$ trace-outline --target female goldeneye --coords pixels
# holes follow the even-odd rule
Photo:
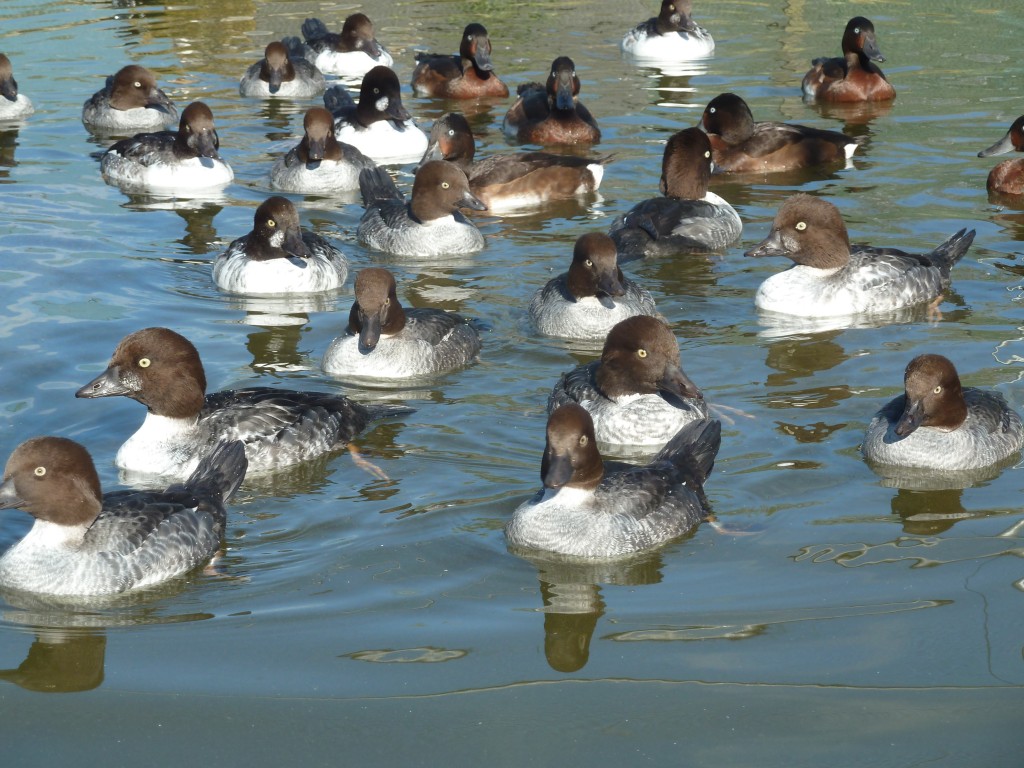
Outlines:
[[[990,171],[987,181],[987,188],[989,192],[1011,195],[1024,195],[1024,159],[1011,159],[999,163]],[[1004,154],[1013,151],[1024,151],[1024,115],[1016,119],[1005,136],[990,147],[977,153],[979,157],[985,157]]]
[[[13,76],[12,64],[5,54],[0,53],[0,121],[17,120],[31,115],[34,111],[31,101],[23,94],[19,93],[17,82]]]
[[[82,121],[90,129],[104,131],[126,131],[157,130],[174,125],[178,120],[177,110],[165,93],[157,86],[154,74],[142,66],[130,65],[123,68],[113,75],[107,77],[105,86],[83,104]]]
[[[813,59],[811,68],[804,77],[801,86],[804,94],[813,99],[830,102],[856,102],[892,100],[895,96],[895,90],[878,66],[873,63],[886,61],[878,48],[873,23],[864,17],[854,17],[847,23],[842,40],[843,57],[824,57]]]
[[[224,505],[245,477],[247,461],[240,441],[222,442],[209,454],[184,483],[171,486],[164,491],[120,491],[104,494],[89,451],[74,441],[57,437],[37,437],[18,445],[7,462],[0,491],[0,508],[18,507],[36,518],[27,535],[0,556],[0,587],[63,596],[107,595],[147,587],[189,572],[212,557],[220,549],[226,521]]]
[[[626,318],[638,315],[657,316],[657,310],[651,294],[624,276],[618,266],[615,243],[608,236],[600,233],[587,233],[576,240],[572,261],[568,271],[551,280],[533,296],[529,308],[529,317],[533,325],[541,334],[560,338],[584,340],[603,340],[615,325]]]
[[[858,245],[851,249],[845,224],[838,209],[827,201],[803,193],[789,198],[778,211],[768,237],[745,255],[750,256],[786,256],[795,262],[795,266],[764,281],[758,289],[755,299],[756,306],[764,310],[806,317],[821,317],[886,312],[935,299],[950,285],[950,270],[964,255],[973,241],[975,232],[962,229],[934,250],[925,254],[910,254],[894,249]]]
[[[600,360],[578,366],[560,377],[548,399],[548,413],[569,402],[580,404],[592,417],[597,438],[601,443],[620,446],[662,446],[687,423],[708,418],[708,409],[701,392],[682,370],[677,342],[671,330],[661,318],[640,315],[618,322],[608,334]]]
[[[416,53],[417,64],[412,75],[412,88],[417,95],[455,99],[471,99],[481,97],[506,98],[509,94],[509,88],[495,75],[491,55],[492,46],[486,29],[480,23],[470,23],[463,32],[458,56],[423,53]]]
[[[170,191],[184,191],[224,186],[234,178],[233,170],[219,156],[219,138],[214,125],[213,114],[205,103],[196,101],[183,110],[178,130],[136,134],[133,138],[118,141],[102,155],[101,170],[105,182],[131,190]]]
[[[916,356],[908,365],[904,377],[905,393],[886,404],[875,416],[867,428],[861,449],[864,457],[876,464],[950,471],[979,469],[995,464],[1018,453],[1024,445],[1024,429],[1020,416],[1008,406],[1003,396],[995,391],[962,387],[955,366],[946,358],[935,353]]]
[[[516,509],[504,532],[511,546],[529,550],[542,550],[580,558],[614,558],[626,556],[661,545],[692,530],[711,513],[702,487],[712,470],[721,441],[721,424],[716,420],[697,421],[682,428],[646,466],[633,466],[619,462],[603,462],[597,447],[591,417],[582,407],[569,403],[553,411],[548,418],[545,449],[541,467],[542,490]]]
[[[859,144],[855,139],[845,134],[794,124],[769,121],[755,122],[747,103],[736,94],[726,93],[714,98],[704,110],[700,126],[709,135],[716,169],[723,172],[742,173],[759,173],[790,170],[843,161],[852,157]]]
[[[428,144],[427,136],[416,125],[403,105],[397,75],[389,68],[382,66],[369,70],[362,80],[358,106],[343,85],[334,85],[325,92],[324,103],[335,119],[335,127],[338,139],[354,146],[377,163],[390,164],[414,162],[421,157]]]
[[[357,229],[357,235],[360,242],[374,249],[401,256],[431,257],[449,254],[475,253],[484,247],[483,234],[457,210],[463,208],[485,210],[485,205],[471,193],[466,175],[460,168],[446,161],[430,161],[420,167],[415,177],[411,195],[411,202],[407,204],[388,173],[379,167],[363,171],[360,176],[360,189],[366,210]]]
[[[304,135],[299,144],[277,160],[271,170],[270,179],[273,188],[285,191],[308,194],[328,194],[359,189],[359,173],[366,168],[374,168],[374,163],[355,147],[340,143],[336,138],[333,118],[330,112],[322,107],[315,107],[306,112],[304,119]]]
[[[238,294],[271,295],[318,292],[337,289],[344,283],[348,268],[345,256],[321,236],[301,229],[298,213],[291,201],[283,197],[275,196],[267,199],[256,209],[252,232],[232,242],[226,252],[219,255],[213,265],[214,282],[223,290]]]
[[[577,98],[581,88],[573,60],[565,56],[554,59],[546,84],[528,83],[519,86],[517,90],[518,99],[503,118],[503,131],[505,135],[520,142],[545,145],[556,144],[594,144],[600,141],[601,135],[595,119],[588,110]]]
[[[148,411],[142,427],[120,447],[114,462],[120,467],[136,472],[184,477],[223,439],[239,439],[245,444],[250,474],[277,470],[343,447],[375,420],[411,412],[403,406],[360,405],[339,394],[256,387],[205,394],[206,378],[197,350],[185,337],[165,328],[148,328],[129,334],[119,343],[106,370],[76,392],[76,397],[90,398],[124,395],[145,405]]]
[[[603,177],[604,165],[611,157],[595,159],[544,152],[523,152],[494,155],[480,161],[474,161],[475,143],[471,129],[465,118],[457,113],[446,113],[433,124],[428,147],[421,161],[446,160],[457,164],[468,175],[471,192],[492,211],[530,205],[587,194],[597,190]]]
[[[670,62],[709,57],[714,51],[715,43],[710,33],[695,23],[691,17],[692,9],[692,0],[662,0],[659,15],[641,23],[626,33],[620,45],[624,52],[640,59]]]
[[[737,240],[742,231],[742,223],[735,209],[718,195],[707,189],[713,166],[711,144],[706,134],[697,128],[688,128],[673,135],[667,143],[663,154],[662,173],[659,188],[663,197],[645,200],[614,220],[608,232],[618,248],[620,260],[625,261],[650,256],[660,256],[701,251],[721,250]]]
[[[346,18],[340,34],[330,32],[324,22],[316,18],[307,18],[300,29],[305,40],[306,57],[323,73],[346,78],[359,78],[374,67],[379,65],[390,67],[394,64],[391,54],[376,40],[374,25],[364,13],[353,13]]]
[[[246,97],[265,98],[275,97],[288,98],[310,98],[321,94],[326,87],[325,78],[321,71],[302,57],[291,57],[287,48],[282,42],[274,41],[266,46],[263,59],[251,65],[241,79],[239,85],[239,94]]]
[[[434,308],[403,308],[397,296],[395,280],[391,272],[381,268],[365,268],[358,273],[355,280],[355,300],[351,309],[346,333],[332,341],[324,356],[322,366],[327,373],[346,378],[380,379],[406,379],[435,375],[465,367],[475,360],[482,347],[477,329],[465,317]]]

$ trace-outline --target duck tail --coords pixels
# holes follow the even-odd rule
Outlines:
[[[287,36],[282,38],[280,42],[284,45],[290,58],[305,58],[305,52],[302,41],[296,36]]]
[[[307,42],[323,38],[329,34],[329,31],[324,23],[319,18],[306,18],[301,27],[301,33]]]
[[[407,406],[399,405],[365,405],[369,420],[373,421],[416,413],[416,409]]]
[[[343,113],[347,114],[356,109],[356,105],[354,99],[345,87],[339,84],[335,84],[326,90],[323,96],[324,107],[336,117]]]
[[[684,472],[688,480],[694,481],[698,487],[702,487],[707,478],[711,474],[721,442],[721,421],[708,419],[688,423],[678,432],[652,460],[652,464],[661,461],[670,462]]]
[[[928,257],[933,265],[939,268],[944,278],[948,280],[952,268],[966,253],[973,241],[976,233],[973,229],[969,230],[961,229],[936,248]]]
[[[248,464],[243,443],[238,440],[220,442],[199,464],[196,469],[182,487],[192,493],[203,493],[219,497],[223,500],[229,499],[244,480]]]
[[[387,171],[379,166],[361,169],[359,176],[359,185],[364,207],[368,208],[373,204],[385,201],[396,200],[403,201],[404,197]]]

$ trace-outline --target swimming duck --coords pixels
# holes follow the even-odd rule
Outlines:
[[[34,111],[31,101],[23,94],[19,93],[17,81],[13,77],[12,65],[9,58],[4,54],[0,53],[0,120],[17,120],[31,115]]]
[[[600,141],[600,131],[595,120],[589,111],[577,98],[581,87],[572,58],[562,56],[554,60],[546,84],[530,83],[520,85],[517,91],[518,98],[503,119],[503,132],[510,138],[520,142],[545,145],[554,144],[592,144]]]
[[[300,29],[305,41],[305,55],[321,72],[346,78],[355,78],[363,76],[372,68],[379,65],[390,67],[394,64],[391,54],[376,40],[374,24],[364,13],[353,13],[346,18],[340,34],[330,32],[324,22],[316,18],[307,18]],[[297,38],[286,38],[284,43],[294,50],[298,43]]]
[[[412,88],[417,95],[455,99],[469,99],[481,97],[506,98],[509,94],[509,88],[495,75],[491,55],[492,46],[486,29],[480,23],[470,23],[463,32],[459,49],[459,55],[455,56],[421,53],[416,54],[417,65],[412,74]]]
[[[847,23],[842,40],[843,57],[830,58],[826,57],[817,58],[812,61],[812,67],[803,78],[802,89],[806,96],[820,101],[850,103],[855,102],[892,100],[895,96],[895,89],[875,63],[885,61],[878,47],[873,23],[864,17],[854,17]]]
[[[847,160],[852,157],[859,144],[854,138],[838,132],[818,129],[801,125],[768,121],[755,123],[747,103],[736,94],[726,93],[714,98],[704,110],[700,125],[709,136],[716,170],[734,173],[759,173],[789,170]]]
[[[998,164],[990,171],[987,181],[987,189],[991,192],[1013,195],[1024,195],[1024,158],[1007,160]],[[1024,151],[1024,115],[1014,121],[1006,135],[990,147],[977,153],[979,157],[985,157],[1003,154],[1012,151]]]
[[[758,289],[755,300],[756,306],[765,310],[806,317],[819,317],[890,311],[935,299],[950,285],[950,270],[964,255],[974,239],[975,231],[960,230],[934,250],[925,254],[911,254],[895,249],[858,245],[851,248],[845,224],[838,209],[830,202],[803,193],[787,199],[776,215],[769,236],[749,252],[747,256],[786,256],[795,262],[795,266],[764,281]]]
[[[622,261],[657,255],[671,255],[696,251],[720,250],[734,242],[742,233],[742,223],[734,207],[707,188],[713,168],[711,144],[706,134],[697,128],[688,128],[673,135],[667,143],[663,154],[662,173],[659,188],[663,197],[645,200],[614,220],[609,231]]]
[[[306,112],[303,125],[305,134],[299,144],[277,160],[271,169],[270,178],[273,189],[306,194],[326,194],[359,189],[359,173],[364,169],[374,168],[374,163],[355,147],[338,141],[335,134],[334,118],[324,107],[314,107]]]
[[[465,367],[475,360],[482,347],[477,329],[465,317],[434,308],[404,308],[399,301],[394,277],[390,271],[380,268],[363,268],[355,279],[355,299],[350,312],[346,333],[332,341],[323,359],[323,369],[328,373],[347,378],[366,378],[375,380],[416,378],[444,373]]]
[[[692,20],[692,0],[662,0],[659,15],[641,23],[626,33],[621,42],[622,51],[637,58],[659,61],[678,61],[708,57],[714,52],[715,44],[711,34]]]
[[[542,490],[518,507],[504,530],[510,546],[530,550],[542,550],[580,558],[619,558],[657,547],[692,530],[711,513],[702,486],[712,470],[720,444],[720,422],[704,420],[686,426],[645,466],[633,466],[619,462],[603,462],[596,445],[591,415],[578,405],[567,403],[549,414],[541,472]]]
[[[222,442],[204,459],[186,481],[161,491],[120,491],[104,494],[92,459],[83,445],[60,437],[37,437],[20,444],[9,457],[0,486],[0,508],[19,508],[36,518],[30,531],[0,557],[0,584],[7,588],[50,595],[75,596],[107,595],[147,587],[189,572],[212,557],[220,548],[226,522],[225,502],[245,478],[247,461],[240,441]]]
[[[136,131],[158,129],[171,126],[179,119],[175,106],[163,91],[158,88],[154,74],[143,66],[130,65],[107,77],[104,88],[98,91],[83,104],[82,121],[90,130],[111,131]]]
[[[877,464],[951,471],[978,469],[997,463],[1019,452],[1024,444],[1024,429],[1020,416],[1010,408],[1001,393],[969,387],[962,388],[956,369],[950,360],[938,354],[924,354],[916,357],[907,365],[904,378],[905,392],[881,408],[868,426],[861,449],[866,458]]]
[[[323,92],[326,86],[324,77],[320,70],[303,58],[290,56],[287,48],[282,42],[274,41],[266,46],[263,59],[251,65],[241,79],[239,85],[239,91],[242,96],[261,98],[279,97],[284,98],[311,98]]]

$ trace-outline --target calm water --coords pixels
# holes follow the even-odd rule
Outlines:
[[[716,57],[687,73],[668,74],[623,63],[616,47],[624,29],[651,14],[657,3],[377,3],[365,4],[407,84],[415,48],[451,51],[464,24],[479,19],[491,32],[498,71],[512,84],[541,77],[555,55],[572,55],[606,139],[596,151],[615,154],[598,197],[520,216],[480,219],[487,251],[454,263],[392,264],[407,302],[456,309],[491,324],[480,365],[411,392],[345,390],[358,398],[410,403],[415,415],[381,425],[356,443],[392,480],[374,480],[345,454],[244,490],[234,502],[219,574],[199,575],[115,605],[62,608],[7,595],[0,604],[0,702],[5,764],[181,762],[421,765],[560,763],[819,765],[832,757],[854,765],[1020,765],[1024,577],[1018,531],[1024,474],[1017,466],[967,489],[916,491],[891,487],[863,465],[856,447],[873,410],[900,390],[905,362],[924,350],[950,355],[969,384],[997,387],[1020,409],[1024,329],[1021,295],[1024,213],[988,201],[983,182],[994,160],[976,158],[1022,112],[1019,2],[896,4],[697,2],[696,16],[719,41]],[[33,434],[65,434],[90,447],[107,489],[120,483],[111,457],[144,416],[130,400],[75,401],[74,390],[101,370],[120,337],[146,325],[169,325],[197,342],[212,390],[257,383],[312,389],[341,388],[318,371],[320,356],[346,320],[351,287],[337,300],[271,305],[226,298],[211,285],[210,260],[249,229],[273,159],[300,129],[305,104],[266,104],[237,97],[237,78],[270,40],[291,33],[314,11],[338,27],[350,6],[328,3],[227,1],[194,5],[8,0],[0,8],[1,45],[38,112],[19,129],[0,132],[0,264],[3,456]],[[722,256],[629,265],[677,330],[685,369],[729,421],[708,491],[720,522],[749,535],[722,535],[711,527],[638,562],[590,568],[528,562],[507,553],[500,526],[537,485],[546,395],[559,373],[596,353],[530,335],[524,309],[535,288],[567,266],[573,241],[656,192],[663,141],[726,89],[742,94],[758,119],[788,119],[866,136],[853,169],[715,183],[746,221],[743,241]],[[754,289],[783,263],[745,260],[741,253],[764,236],[777,205],[798,188],[838,202],[855,240],[926,250],[965,225],[979,232],[936,323],[919,316],[889,326],[823,330],[768,327],[753,310]],[[90,138],[79,122],[81,102],[128,61],[147,64],[180,107],[199,97],[211,104],[237,181],[218,199],[186,204],[127,195],[102,183],[94,154],[109,143]],[[844,22],[858,12],[872,17],[899,98],[871,115],[831,114],[801,102],[798,85],[811,56],[837,53]],[[380,260],[354,242],[361,207],[348,201],[296,198],[304,224],[342,243],[356,269]],[[507,104],[490,104],[473,114],[482,155],[508,148],[499,128]],[[25,514],[0,512],[0,549],[28,530]],[[407,106],[426,126],[450,105],[408,96]]]

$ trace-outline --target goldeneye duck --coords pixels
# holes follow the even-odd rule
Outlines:
[[[273,295],[317,292],[337,289],[343,284],[347,274],[347,261],[342,252],[318,235],[301,229],[298,213],[293,204],[285,197],[273,196],[263,202],[255,211],[253,231],[233,241],[227,250],[218,256],[213,266],[214,282],[223,290],[238,294],[259,295]]]
[[[987,188],[989,192],[1011,195],[1024,195],[1024,159],[1011,159],[999,163],[990,171],[987,181]],[[1013,151],[1024,151],[1024,115],[1016,119],[1004,137],[988,148],[979,152],[978,157],[985,157],[1004,154]]]
[[[107,77],[105,86],[83,104],[82,120],[88,129],[106,131],[135,131],[168,127],[178,121],[178,113],[173,103],[157,85],[155,77],[151,71],[139,65],[130,65]]]
[[[529,317],[535,328],[543,335],[567,339],[590,340],[604,339],[615,325],[626,318],[638,315],[658,316],[655,304],[649,292],[624,276],[618,266],[615,243],[608,236],[600,233],[587,233],[576,240],[572,261],[568,271],[551,280],[535,293],[529,307]]]
[[[105,181],[129,190],[184,191],[224,186],[234,178],[233,171],[219,156],[219,138],[214,125],[213,114],[203,102],[193,102],[183,111],[178,130],[136,134],[133,138],[118,141],[103,154],[101,161],[101,172]]]
[[[17,81],[14,79],[12,65],[9,58],[4,54],[0,53],[0,120],[17,120],[31,115],[34,111],[31,101],[23,94],[19,93]]]
[[[307,18],[301,28],[307,50],[307,56],[323,73],[346,78],[356,78],[362,76],[374,67],[380,65],[391,67],[394,63],[391,54],[376,40],[374,25],[364,13],[353,13],[346,18],[340,34],[330,32],[324,22],[316,18]]]
[[[769,121],[755,122],[747,103],[736,94],[726,93],[714,98],[703,111],[700,126],[709,135],[716,169],[723,172],[736,173],[760,173],[790,170],[850,160],[858,146],[857,140],[845,134],[801,125]]]
[[[251,65],[241,79],[239,85],[239,94],[246,97],[265,98],[275,97],[286,98],[308,98],[317,96],[324,91],[326,84],[322,72],[304,58],[290,56],[287,48],[282,42],[274,41],[266,46],[263,59]]]
[[[330,112],[322,107],[315,107],[307,111],[304,120],[304,135],[299,144],[277,160],[271,170],[270,179],[273,188],[285,191],[308,194],[328,194],[359,189],[359,173],[364,169],[374,168],[374,163],[355,147],[338,141],[335,134],[334,120]]]
[[[19,508],[36,518],[30,531],[0,557],[0,586],[47,595],[80,596],[109,595],[150,586],[186,573],[207,561],[220,549],[226,521],[224,505],[244,479],[247,463],[244,449],[238,440],[219,444],[184,483],[171,486],[164,491],[118,491],[104,494],[89,451],[74,441],[57,437],[37,437],[20,444],[9,457],[0,487],[0,508]]]
[[[802,79],[802,90],[807,97],[821,101],[845,103],[892,100],[895,96],[895,90],[882,71],[874,62],[885,62],[884,57],[878,47],[874,27],[871,21],[863,17],[855,17],[850,20],[845,28],[842,40],[843,57],[824,57],[813,59],[811,68]]]
[[[342,377],[379,380],[416,378],[444,373],[465,367],[475,360],[482,347],[477,329],[465,317],[434,308],[403,308],[397,296],[395,279],[390,271],[380,268],[364,268],[355,278],[355,300],[351,309],[346,333],[332,341],[325,354],[322,366],[327,373]]]
[[[907,366],[904,378],[905,393],[891,401],[879,410],[867,428],[861,450],[866,459],[875,464],[949,471],[981,469],[1018,454],[1024,444],[1024,429],[1020,416],[1010,408],[1001,393],[969,387],[962,388],[955,366],[945,357],[934,353],[916,356]]]
[[[658,61],[677,61],[708,57],[714,52],[715,44],[711,34],[692,20],[692,0],[662,0],[659,16],[641,23],[626,33],[621,42],[621,47],[624,52],[637,58]]]
[[[334,85],[325,92],[324,103],[335,119],[335,129],[339,140],[353,145],[374,161],[383,164],[393,164],[414,162],[421,157],[428,144],[427,136],[416,125],[403,105],[398,77],[389,67],[380,66],[368,71],[361,82],[358,106],[343,85]]]
[[[415,177],[411,195],[411,202],[407,204],[388,173],[380,167],[362,171],[360,175],[360,189],[366,210],[357,229],[358,241],[371,248],[400,256],[430,257],[450,254],[475,253],[485,246],[483,235],[458,209],[485,210],[485,205],[471,193],[467,177],[459,167],[445,161],[430,161],[420,167]]]
[[[375,420],[412,412],[404,406],[362,405],[337,394],[256,387],[205,394],[206,378],[198,352],[186,338],[166,328],[147,328],[128,335],[119,343],[106,370],[76,392],[76,397],[91,398],[124,395],[147,406],[147,415],[140,429],[121,446],[114,461],[119,467],[135,472],[185,477],[221,440],[236,439],[244,443],[251,473],[262,473],[281,469],[342,448]]]
[[[542,490],[518,507],[504,530],[510,546],[526,550],[542,550],[579,558],[617,558],[654,548],[691,531],[711,513],[702,487],[713,468],[721,438],[718,420],[703,420],[687,425],[645,466],[603,461],[596,445],[591,414],[572,402],[554,410],[548,417],[545,448],[541,466]]]
[[[950,270],[964,255],[973,241],[976,231],[960,230],[930,253],[911,254],[895,249],[858,245],[851,248],[846,227],[838,208],[827,201],[803,193],[789,198],[778,211],[768,237],[745,255],[750,256],[786,256],[795,262],[795,266],[764,281],[758,289],[754,302],[760,309],[805,317],[821,317],[886,312],[935,299],[950,285]]]
[[[518,98],[503,119],[503,132],[510,138],[520,142],[545,145],[556,144],[594,144],[600,141],[601,135],[595,119],[584,105],[577,100],[581,87],[572,58],[561,56],[553,61],[548,79],[545,84],[531,83],[520,85],[517,91]]]
[[[688,128],[673,135],[667,143],[663,154],[662,173],[659,188],[663,197],[645,200],[614,220],[608,232],[617,246],[622,261],[651,256],[662,256],[693,252],[721,250],[738,239],[742,231],[742,223],[734,208],[718,195],[708,190],[709,180],[713,171],[712,150],[708,137],[699,128]]]
[[[547,407],[549,413],[560,406],[571,402],[580,404],[593,418],[597,439],[605,445],[660,447],[689,422],[708,418],[708,409],[701,392],[681,369],[678,345],[672,331],[662,319],[645,315],[637,315],[617,323],[608,334],[599,360],[579,366],[561,376],[549,396]]]
[[[594,192],[600,185],[608,157],[595,159],[542,152],[523,152],[494,155],[475,162],[475,141],[469,124],[461,114],[447,113],[433,124],[428,147],[421,161],[446,160],[457,164],[468,175],[471,192],[492,211],[539,204],[549,200],[569,198]]]
[[[417,64],[412,75],[412,88],[417,95],[455,99],[471,99],[481,97],[506,98],[509,94],[509,88],[495,75],[491,54],[492,48],[486,28],[478,23],[471,23],[464,28],[457,56],[422,53],[416,53]]]

